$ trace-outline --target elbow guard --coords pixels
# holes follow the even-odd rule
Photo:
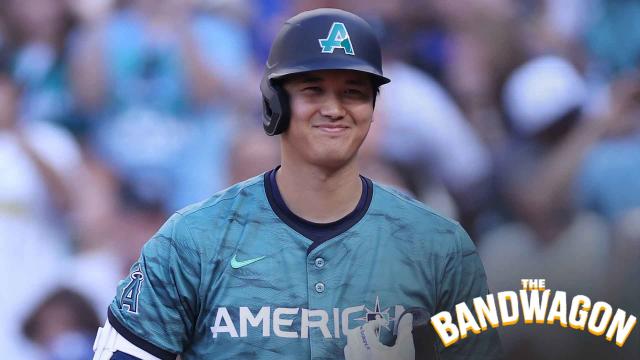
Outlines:
[[[160,359],[137,347],[126,339],[115,330],[107,320],[104,327],[99,328],[93,345],[94,355],[93,360],[111,360],[113,356],[116,352],[121,352],[142,360],[160,360]]]

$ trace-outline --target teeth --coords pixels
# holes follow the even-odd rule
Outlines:
[[[338,132],[342,131],[346,129],[345,127],[324,127],[320,126],[319,129],[320,129],[327,132]]]

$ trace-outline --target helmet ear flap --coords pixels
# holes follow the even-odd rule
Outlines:
[[[289,99],[288,95],[280,83],[271,81],[265,77],[262,81],[260,86],[263,97],[263,127],[267,135],[272,136],[283,133],[288,127],[290,119],[290,112]]]

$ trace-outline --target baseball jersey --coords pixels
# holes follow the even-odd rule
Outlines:
[[[216,194],[209,199],[176,212],[144,246],[128,277],[121,281],[108,313],[110,323],[128,340],[162,359],[173,359],[180,353],[182,359],[344,359],[345,332],[379,316],[386,320],[380,334],[382,341],[390,340],[396,320],[405,309],[419,307],[431,315],[443,310],[454,312],[454,305],[488,293],[484,270],[473,244],[459,224],[434,213],[418,202],[363,177],[363,192],[357,208],[340,221],[328,224],[314,224],[299,218],[287,209],[276,187],[275,169]],[[494,359],[501,350],[496,332],[489,332],[471,336],[445,349],[437,345],[442,358]]]

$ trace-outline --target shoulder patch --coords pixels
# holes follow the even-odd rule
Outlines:
[[[142,284],[144,280],[144,276],[141,270],[139,264],[137,269],[133,271],[130,275],[130,281],[128,285],[123,289],[121,297],[121,303],[123,308],[126,308],[127,311],[133,313],[138,313],[138,299],[142,288]]]

